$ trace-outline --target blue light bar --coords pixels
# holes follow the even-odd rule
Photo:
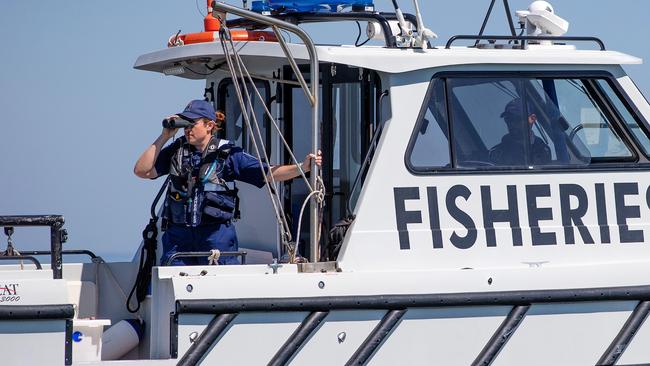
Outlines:
[[[374,5],[372,0],[350,0],[344,1],[322,0],[263,0],[259,1],[253,1],[252,6],[253,11],[261,13],[272,13],[277,14],[297,12],[328,12],[332,13],[339,12],[350,7],[353,11],[374,11]]]

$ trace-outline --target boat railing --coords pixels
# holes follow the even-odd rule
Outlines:
[[[384,38],[385,46],[391,48],[397,48],[396,38],[393,34],[389,21],[397,21],[397,14],[389,12],[342,12],[336,13],[314,12],[296,12],[271,15],[269,17],[298,25],[298,24],[332,22],[351,21],[357,21],[374,22],[380,25]],[[244,18],[239,18],[227,22],[227,27],[240,28],[256,29],[260,28],[260,23]],[[418,27],[417,17],[413,14],[405,13],[404,18],[416,28]]]
[[[211,256],[213,252],[177,252],[168,258],[162,265],[165,266],[170,266],[176,260],[180,258],[207,258]],[[246,257],[248,252],[239,250],[241,251],[223,251],[219,253],[219,257],[240,257],[242,265],[246,264]]]
[[[311,38],[303,29],[292,23],[223,3],[218,1],[213,1],[212,6],[214,15],[219,17],[221,13],[232,14],[267,27],[271,27],[276,36],[279,43],[310,104],[312,128],[311,135],[311,153],[317,155],[320,148],[319,119],[319,89],[320,85],[319,76],[319,61],[315,45]],[[298,65],[289,48],[281,35],[280,30],[284,30],[298,36],[307,49],[310,61],[310,85],[308,85],[299,69]],[[310,262],[318,262],[320,250],[318,239],[319,234],[320,218],[319,204],[316,195],[310,195]],[[312,190],[317,190],[320,167],[312,159],[311,174],[309,180],[309,184]]]
[[[527,36],[505,35],[453,35],[447,42],[445,48],[450,49],[453,43],[460,40],[472,40],[477,41],[485,40],[491,42],[501,41],[520,42],[517,48],[525,49],[528,42],[533,41],[571,42],[594,42],[599,46],[601,51],[607,51],[604,42],[600,39],[596,37],[586,36]],[[480,43],[476,43],[473,47],[477,47]]]
[[[0,256],[0,261],[28,261],[33,263],[37,270],[41,270],[42,266],[39,260],[33,256],[29,255],[16,255],[14,256]]]
[[[16,216],[0,216],[0,227],[4,227],[6,232],[13,232],[13,227],[50,227],[50,245],[51,267],[54,279],[62,279],[62,244],[67,241],[67,232],[63,227],[65,221],[63,216],[59,215],[18,215]],[[20,259],[19,256],[6,256],[3,258]],[[23,255],[30,256],[26,251]]]

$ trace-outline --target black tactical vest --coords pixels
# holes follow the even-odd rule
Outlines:
[[[170,185],[165,203],[165,216],[170,223],[195,227],[201,225],[226,223],[239,218],[237,189],[232,182],[227,182],[223,179],[224,167],[233,146],[231,142],[213,137],[204,151],[199,164],[194,163],[192,157],[193,153],[184,136],[174,143],[177,147],[176,152],[172,158],[170,170]]]

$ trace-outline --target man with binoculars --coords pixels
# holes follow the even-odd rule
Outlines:
[[[275,181],[285,181],[299,176],[299,169],[294,165],[268,166],[230,142],[216,137],[216,133],[224,127],[225,115],[221,112],[216,112],[212,104],[203,100],[192,100],[182,112],[164,119],[162,133],[144,152],[136,162],[133,172],[140,178],[151,179],[170,174],[170,183],[164,204],[164,217],[167,221],[167,228],[162,238],[163,247],[162,264],[176,252],[221,250],[219,251],[238,251],[238,244],[235,229],[232,221],[239,216],[237,190],[232,181],[241,181],[262,188],[265,183],[264,175],[271,175]],[[207,258],[182,258],[174,261],[171,265],[207,264]],[[323,158],[309,153],[301,165],[304,172],[309,172],[313,159],[319,167]],[[162,148],[182,126],[185,135],[166,147]],[[218,264],[238,264],[236,257],[221,257]]]

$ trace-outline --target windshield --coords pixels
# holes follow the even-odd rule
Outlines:
[[[505,77],[451,77],[432,80],[425,112],[419,122],[411,155],[411,164],[416,168],[449,168],[452,163],[455,168],[503,167],[512,168],[580,166],[610,162],[635,161],[636,154],[625,138],[628,132],[635,139],[646,153],[650,150],[650,143],[645,126],[636,119],[606,79],[594,78]],[[451,155],[445,152],[443,147],[448,146],[451,139]]]

